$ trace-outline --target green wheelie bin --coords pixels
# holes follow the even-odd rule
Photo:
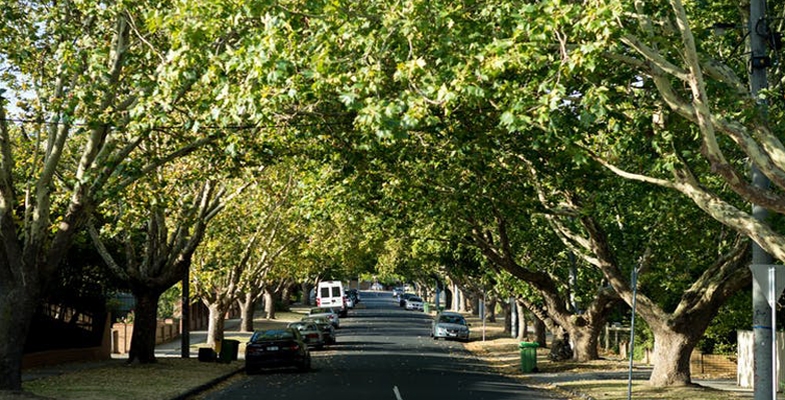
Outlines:
[[[536,351],[540,344],[536,342],[521,342],[519,345],[520,352],[521,372],[527,373],[536,372],[537,368],[536,364],[537,356]]]

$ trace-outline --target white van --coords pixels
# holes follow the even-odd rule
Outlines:
[[[317,285],[316,296],[316,305],[319,307],[331,307],[342,317],[346,317],[347,313],[347,309],[344,297],[344,289],[341,281],[322,281]]]

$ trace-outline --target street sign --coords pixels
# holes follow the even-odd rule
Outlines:
[[[754,278],[757,282],[760,288],[762,288],[771,307],[775,306],[777,301],[782,294],[785,287],[785,266],[781,265],[763,264],[752,264],[750,267]]]

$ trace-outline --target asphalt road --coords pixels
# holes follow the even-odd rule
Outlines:
[[[231,385],[204,397],[209,400],[234,399],[342,400],[367,398],[372,399],[415,400],[429,399],[450,400],[559,399],[555,394],[527,387],[512,379],[490,374],[482,363],[465,350],[459,342],[435,341],[429,336],[431,320],[429,316],[421,312],[403,310],[389,292],[362,292],[362,301],[366,308],[352,310],[347,318],[342,318],[336,345],[320,351],[312,351],[312,372],[302,373],[292,370],[274,370],[235,379]]]

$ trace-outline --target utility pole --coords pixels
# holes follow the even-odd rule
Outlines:
[[[753,279],[753,317],[754,347],[754,400],[771,400],[776,398],[777,378],[773,372],[774,360],[772,354],[772,346],[775,336],[776,326],[772,326],[772,308],[767,300],[765,288],[760,285],[757,279]],[[765,116],[767,107],[766,102],[759,98],[759,91],[767,88],[767,73],[766,69],[770,63],[767,53],[766,43],[768,28],[765,16],[766,0],[751,0],[748,31],[750,40],[750,91],[753,98],[757,101],[761,113]],[[758,244],[753,242],[752,255],[752,265],[763,265],[772,264],[773,260],[772,256],[764,251]],[[768,188],[770,184],[769,180],[756,166],[752,165],[752,181],[754,186],[761,188]],[[765,220],[769,212],[763,207],[753,204],[752,211],[753,217],[759,220]]]
[[[181,311],[181,358],[190,358],[190,320],[191,322],[190,307],[189,279],[190,266],[184,273],[182,284]]]

